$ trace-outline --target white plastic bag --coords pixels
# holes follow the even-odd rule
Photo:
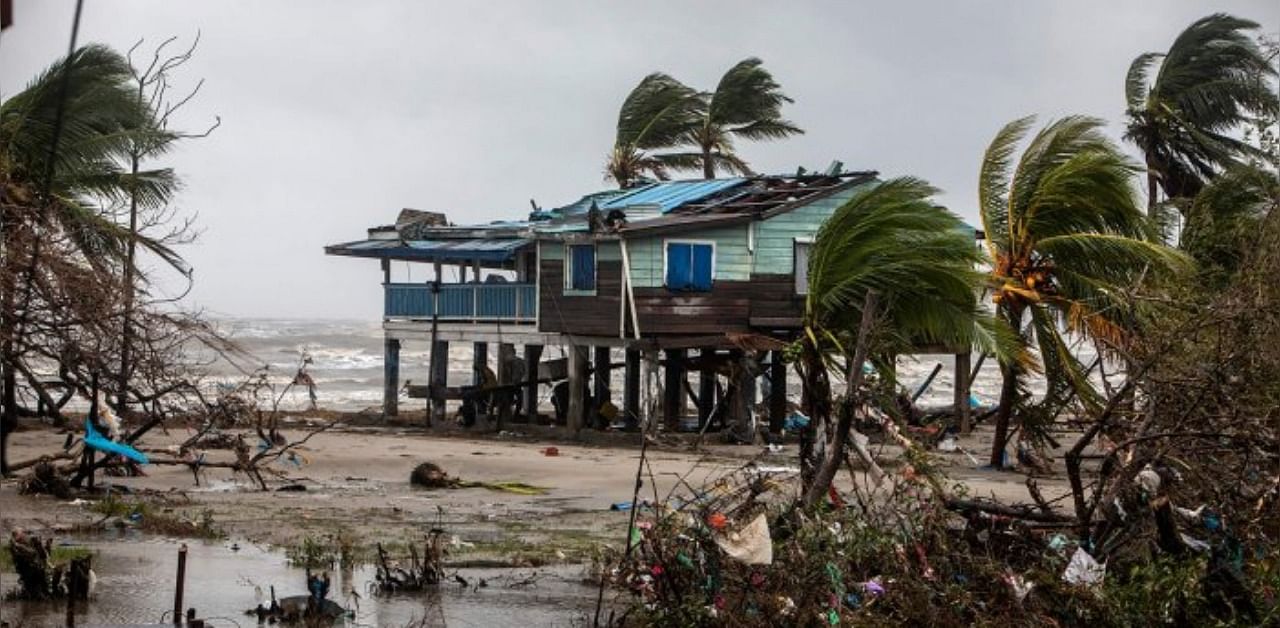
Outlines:
[[[1082,548],[1077,548],[1065,570],[1062,577],[1065,582],[1075,585],[1093,585],[1101,583],[1105,575],[1106,568],[1105,564],[1098,563],[1091,555]]]
[[[737,532],[732,532],[726,535],[717,535],[716,540],[717,545],[731,558],[748,565],[767,565],[772,563],[772,542],[770,532],[765,514],[761,513],[750,523]]]

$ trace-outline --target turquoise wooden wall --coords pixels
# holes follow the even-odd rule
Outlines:
[[[715,242],[715,279],[719,281],[748,281],[752,274],[791,274],[793,270],[795,239],[814,239],[819,228],[834,211],[863,187],[857,186],[836,193],[786,213],[756,223],[681,232],[674,235],[627,239],[632,278],[635,287],[662,287],[664,283],[663,248],[666,239],[704,241]],[[541,260],[562,260],[564,256],[563,243],[544,241],[540,243]],[[604,261],[621,259],[619,245],[614,242],[600,242],[596,259]],[[754,253],[748,248],[749,230],[753,230]]]
[[[662,287],[664,283],[663,250],[665,239],[687,241],[707,241],[715,243],[715,281],[743,281],[748,280],[751,272],[751,257],[747,247],[747,225],[733,226],[682,232],[668,236],[628,239],[627,243],[630,259],[632,279],[636,287]]]
[[[843,190],[791,211],[757,223],[754,264],[751,272],[758,274],[791,274],[794,270],[794,244],[796,239],[813,239],[821,226],[837,209],[867,184]]]

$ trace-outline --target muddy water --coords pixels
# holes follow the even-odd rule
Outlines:
[[[352,611],[350,616],[335,626],[400,626],[421,621],[430,626],[581,626],[594,608],[595,588],[581,584],[581,567],[537,569],[461,569],[456,572],[473,585],[465,588],[451,579],[431,593],[382,596],[371,593],[372,568],[332,573],[330,598]],[[170,621],[179,541],[167,539],[137,540],[89,540],[75,544],[93,549],[97,583],[89,602],[77,609],[77,626],[163,623]],[[235,552],[227,540],[212,543],[188,542],[187,583],[184,606],[195,610],[213,626],[250,626],[257,619],[244,613],[268,595],[273,584],[279,597],[305,594],[303,570],[291,567],[280,553],[244,544]],[[11,626],[64,626],[65,605],[0,601],[0,617]],[[0,583],[6,593],[16,586],[16,575],[3,572]],[[474,586],[482,579],[488,583],[485,587]],[[346,593],[354,588],[358,596]]]

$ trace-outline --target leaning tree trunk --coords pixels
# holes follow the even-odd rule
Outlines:
[[[802,506],[807,509],[818,503],[828,491],[841,464],[845,458],[844,452],[857,408],[861,400],[860,390],[864,376],[862,365],[867,359],[870,338],[878,300],[876,291],[870,290],[865,297],[854,354],[847,370],[845,397],[840,409],[836,431],[812,482],[807,486],[802,498]]]
[[[989,464],[996,469],[1002,468],[1004,461],[1004,454],[1014,407],[1017,401],[1019,373],[1018,364],[1001,362],[1000,366],[1003,382],[996,417],[995,430]],[[1021,321],[1023,309],[1019,306],[1007,306],[1001,305],[1000,312],[1015,332],[1021,334]]]

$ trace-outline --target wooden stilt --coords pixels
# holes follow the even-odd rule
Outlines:
[[[673,432],[678,431],[681,416],[682,400],[685,396],[683,388],[683,374],[686,349],[667,349],[666,354],[666,364],[664,369],[663,398],[662,408],[663,420],[667,430]]]
[[[577,435],[583,427],[586,407],[585,402],[587,364],[586,347],[570,346],[568,353],[568,378],[569,392],[568,413],[565,425],[572,434]]]
[[[971,415],[969,402],[970,388],[970,370],[971,352],[964,352],[955,355],[954,384],[954,409],[961,427],[961,433],[965,435],[969,434],[971,429]]]
[[[524,396],[523,409],[529,423],[538,423],[538,405],[540,398],[539,394],[538,375],[539,365],[543,349],[543,345],[525,345],[524,352],[524,358],[526,366],[526,375],[527,387],[521,390]]]
[[[447,385],[447,380],[449,356],[449,341],[435,341],[430,356],[430,381],[432,402],[431,415],[432,420],[443,420],[445,416],[446,402],[444,393]]]
[[[769,374],[770,380],[769,414],[770,420],[770,431],[775,434],[781,434],[785,423],[787,404],[787,390],[786,383],[787,369],[781,351],[772,351],[770,358]]]
[[[709,418],[716,401],[716,374],[714,369],[707,365],[707,360],[715,356],[715,349],[711,348],[700,349],[700,355],[704,363],[699,375],[699,390],[698,395],[700,407],[698,413],[700,430],[705,427],[705,423]]]
[[[394,417],[398,415],[398,400],[400,385],[400,352],[401,340],[387,337],[384,341],[384,398],[383,403],[384,417]]]
[[[488,364],[488,342],[475,342],[473,345],[473,385],[478,386],[484,384],[484,372]]]
[[[734,348],[730,351],[731,367],[731,379],[728,402],[729,418],[729,424],[733,426],[733,433],[748,441],[753,438],[750,421],[750,390],[753,380],[744,367],[744,352]]]
[[[611,376],[611,349],[607,346],[598,346],[594,348],[593,361],[594,373],[593,382],[593,414],[597,413],[600,408],[607,402],[611,402],[610,380]]]
[[[628,426],[639,426],[641,414],[640,403],[640,380],[640,350],[627,348],[625,352],[624,397],[623,412]]]
[[[499,343],[497,356],[498,366],[497,370],[498,384],[502,386],[515,383],[513,379],[512,364],[515,358],[515,350],[514,345],[507,343]],[[514,401],[517,397],[518,391],[510,390],[498,394],[497,430],[501,431],[512,418],[514,411]]]

